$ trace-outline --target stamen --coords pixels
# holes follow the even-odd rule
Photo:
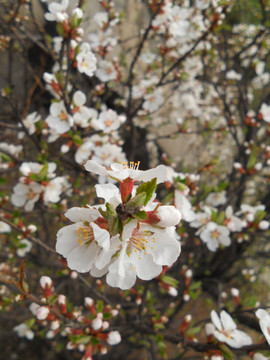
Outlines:
[[[139,169],[140,161],[134,163],[132,160],[131,162],[127,163],[129,162],[121,162],[121,165],[125,166],[124,167],[124,169],[138,170]]]

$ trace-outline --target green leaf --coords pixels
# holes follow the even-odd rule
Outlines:
[[[216,222],[221,225],[224,223],[225,217],[225,213],[223,210],[217,217]]]
[[[136,215],[135,217],[140,220],[146,220],[147,218],[147,214],[146,212],[142,210],[143,211],[139,211]]]
[[[43,179],[43,181],[47,179],[48,168],[48,164],[45,164],[42,168],[40,172],[39,171],[39,176],[42,181]]]
[[[188,337],[192,337],[198,333],[201,329],[201,326],[198,326],[194,327],[190,329],[187,330],[186,334]]]
[[[65,32],[61,23],[57,23],[56,29],[58,33],[61,37],[64,37],[65,36]]]
[[[98,300],[96,303],[96,312],[98,313],[102,313],[103,311],[103,309],[104,305],[102,300]]]
[[[74,343],[79,344],[88,344],[90,342],[91,338],[91,336],[82,334],[78,334],[80,335],[74,335],[70,336],[70,340]]]
[[[141,193],[146,193],[146,197],[143,205],[145,206],[151,198],[153,194],[156,189],[156,184],[157,178],[154,178],[150,181],[146,182],[142,184],[137,188],[136,195],[140,194]]]
[[[232,360],[236,359],[236,357],[228,347],[224,344],[220,344],[220,346],[219,346],[225,359]]]
[[[161,278],[161,280],[165,283],[174,287],[177,287],[178,283],[178,281],[174,278],[170,276],[166,275],[163,275]]]
[[[58,297],[58,295],[57,294],[53,294],[55,295],[51,295],[47,300],[47,303],[50,305],[54,304],[56,301]]]
[[[212,209],[211,212],[211,216],[213,221],[216,222],[217,220],[217,215],[216,211]]]
[[[266,212],[262,210],[260,210],[256,212],[254,220],[255,223],[259,223],[262,219],[263,220],[266,214]]]
[[[147,194],[144,192],[140,192],[142,193],[137,194],[126,203],[126,208],[127,210],[132,209],[137,209],[138,207],[138,211],[144,204],[145,206],[146,197],[147,199]]]

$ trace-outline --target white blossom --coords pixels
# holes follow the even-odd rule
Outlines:
[[[234,348],[240,348],[243,346],[252,344],[252,340],[249,335],[242,331],[238,330],[235,323],[229,314],[225,310],[221,311],[220,316],[213,310],[211,312],[211,319],[216,329],[213,332],[213,334],[219,341],[227,343],[230,346]]]

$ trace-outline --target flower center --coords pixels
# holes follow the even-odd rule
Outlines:
[[[78,237],[77,241],[78,241],[81,247],[83,245],[89,243],[94,240],[94,235],[92,227],[88,226],[90,227],[79,227],[77,231]]]
[[[211,237],[215,239],[218,239],[220,235],[219,231],[215,230],[211,232]]]
[[[140,161],[136,162],[130,161],[132,162],[127,163],[129,162],[121,162],[121,163],[124,167],[124,169],[128,169],[137,170],[139,169]]]
[[[63,111],[61,111],[61,113],[59,115],[60,120],[63,121],[67,121],[68,119],[67,113]]]
[[[127,250],[127,251],[129,257],[132,251],[136,253],[143,251],[145,255],[149,255],[147,250],[152,250],[154,249],[154,245],[156,242],[155,237],[154,237],[152,232],[146,230],[142,231],[137,229],[135,229],[132,234],[130,238],[129,243]],[[139,257],[139,260],[141,260],[141,257]]]

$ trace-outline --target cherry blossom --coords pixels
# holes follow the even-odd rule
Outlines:
[[[76,57],[77,65],[79,72],[84,73],[90,77],[93,76],[96,70],[97,66],[96,67],[97,60],[91,49],[90,45],[88,43],[84,42],[80,47],[80,51]]]
[[[25,337],[29,340],[32,340],[34,337],[34,332],[24,323],[18,324],[20,325],[15,326],[13,330],[16,332],[19,337]]]
[[[51,2],[48,6],[48,8],[49,12],[48,12],[44,15],[46,20],[49,21],[57,21],[62,22],[68,19],[68,15],[66,12],[67,9],[69,5],[69,0],[62,0],[61,3]]]
[[[214,252],[218,249],[219,245],[228,246],[231,244],[231,240],[229,236],[229,231],[225,226],[219,225],[211,221],[205,226],[205,227],[200,234],[200,238],[201,238],[203,242],[205,242],[209,250]]]
[[[51,104],[50,109],[50,114],[45,120],[49,127],[54,130],[59,134],[62,134],[67,132],[73,126],[74,120],[72,116],[68,113],[66,109],[63,101],[59,101],[61,102],[55,102]]]
[[[225,343],[234,348],[240,348],[243,346],[252,344],[252,340],[249,335],[242,331],[238,330],[235,323],[229,314],[225,310],[221,311],[220,316],[213,310],[211,312],[211,319],[216,329],[213,331],[213,335],[220,341]]]
[[[160,165],[155,168],[144,171],[138,169],[140,163],[135,163],[133,162],[121,164],[117,163],[112,164],[111,167],[112,170],[108,170],[103,166],[99,165],[98,163],[93,160],[88,160],[85,165],[85,169],[90,172],[100,175],[110,176],[112,178],[121,181],[129,178],[133,180],[138,182],[143,181],[148,181],[156,177],[157,179],[157,184],[166,181],[166,166]]]
[[[73,98],[73,107],[72,105],[74,123],[79,126],[83,128],[89,127],[90,125],[91,120],[97,118],[97,112],[95,109],[89,108],[85,106],[86,100],[86,96],[83,92],[78,90],[74,93]]]
[[[164,230],[145,224],[139,224],[135,219],[124,226],[122,235],[123,245],[113,263],[109,266],[106,280],[109,285],[113,287],[118,287],[122,289],[127,289],[133,286],[136,280],[136,276],[143,280],[149,280],[159,275],[162,270],[162,266],[165,265],[171,266],[177,259],[180,254],[180,245],[175,235],[174,227],[165,228]]]
[[[39,184],[36,182],[32,181],[29,185],[23,184],[17,184],[13,189],[13,193],[11,197],[11,200],[12,204],[19,207],[24,206],[25,210],[28,211],[32,211],[36,202],[39,200],[41,192],[43,191],[43,187]]]
[[[103,82],[109,82],[107,81],[115,80],[117,77],[117,72],[112,62],[101,60],[98,64],[98,68],[96,72],[96,76]]]
[[[65,257],[70,268],[79,272],[85,272],[90,271],[93,265],[95,264],[99,267],[103,267],[105,264],[101,261],[101,266],[98,265],[102,256],[103,256],[102,251],[107,252],[110,248],[110,235],[108,231],[97,225],[94,221],[97,220],[100,214],[96,209],[91,207],[85,208],[77,208],[75,207],[68,210],[65,214],[65,216],[75,223],[64,227],[58,231],[57,236],[56,251]],[[110,262],[110,255],[108,260]]]
[[[126,117],[124,116],[119,115],[114,111],[110,109],[109,110],[103,111],[100,113],[98,119],[93,119],[92,123],[91,124],[96,130],[100,130],[104,132],[105,133],[110,133],[114,130],[117,130],[120,126],[122,124],[126,121]]]
[[[0,221],[0,233],[8,233],[12,230],[11,229],[10,225],[9,225],[6,223],[2,221]]]
[[[270,316],[268,312],[266,310],[262,309],[258,309],[255,314],[259,320],[259,323],[262,331],[269,345],[270,345]]]

